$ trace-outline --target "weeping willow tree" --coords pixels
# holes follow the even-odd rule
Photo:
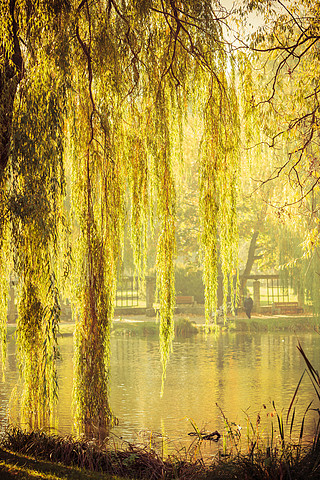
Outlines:
[[[19,279],[19,304],[18,337],[20,366],[25,382],[24,407],[35,422],[49,412],[56,393],[56,340],[59,318],[59,295],[65,283],[66,232],[70,231],[72,250],[69,283],[76,325],[75,340],[74,403],[76,423],[87,435],[114,422],[109,400],[108,389],[110,355],[109,344],[117,275],[121,261],[124,223],[130,217],[134,255],[140,279],[144,274],[148,230],[156,223],[159,231],[156,263],[158,296],[160,304],[160,351],[164,374],[172,347],[175,298],[174,286],[176,173],[181,168],[184,128],[191,114],[203,119],[203,137],[199,155],[200,189],[199,213],[201,218],[207,320],[215,308],[219,255],[223,274],[226,300],[232,271],[236,265],[236,189],[239,132],[238,113],[232,66],[229,62],[222,29],[227,14],[219,3],[169,0],[132,2],[55,0],[51,1],[7,0],[1,4],[1,96],[8,100],[1,112],[1,154],[8,154],[3,166],[1,190],[4,228],[11,234],[14,269]],[[9,262],[7,237],[3,235],[2,258]],[[1,298],[7,287],[3,281]]]
[[[275,232],[279,265],[283,268],[281,276],[286,285],[291,284],[299,295],[299,300],[303,301],[304,294],[313,304],[315,312],[319,312],[319,212],[318,208],[319,190],[319,103],[317,87],[319,76],[319,4],[308,0],[299,2],[291,0],[285,4],[279,0],[272,2],[266,1],[247,3],[247,10],[258,12],[262,19],[262,26],[252,36],[250,40],[251,53],[250,57],[254,66],[249,75],[248,62],[243,63],[247,70],[247,78],[252,77],[245,84],[247,112],[255,122],[246,122],[253,155],[257,158],[262,148],[272,151],[274,158],[270,169],[259,175],[255,175],[257,188],[261,192],[269,186],[270,193],[266,203],[271,206],[281,222]],[[254,137],[254,132],[259,132],[260,140]]]

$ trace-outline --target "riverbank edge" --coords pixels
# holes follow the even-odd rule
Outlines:
[[[311,316],[293,316],[289,317],[283,316],[275,316],[271,317],[263,316],[256,316],[249,319],[244,317],[228,317],[225,322],[217,323],[211,323],[206,326],[204,317],[196,317],[184,315],[179,315],[174,317],[175,329],[175,335],[178,337],[184,337],[191,336],[197,333],[223,333],[227,332],[234,333],[263,333],[282,332],[297,333],[316,332],[320,331],[320,318]],[[115,319],[112,326],[112,335],[136,335],[147,336],[158,335],[159,329],[159,324],[154,320],[131,317],[132,318]],[[74,325],[61,324],[60,331],[62,335],[72,334]]]
[[[7,438],[4,434],[0,440],[0,479],[33,480],[40,478],[50,480],[192,480],[220,480],[245,478],[247,480],[290,480],[311,480],[319,478],[320,470],[319,462],[320,450],[319,436],[317,436],[309,447],[304,447],[285,443],[275,448],[256,449],[254,444],[247,454],[238,454],[216,458],[211,464],[204,464],[201,460],[201,454],[196,461],[181,459],[181,454],[163,459],[152,450],[131,445],[127,450],[111,450],[106,447],[102,448],[92,442],[75,440],[71,437],[62,437],[46,435],[42,432],[24,432],[19,429],[15,429]]]
[[[282,315],[266,316],[261,315],[249,319],[247,318],[235,318],[230,320],[229,329],[239,332],[268,332],[285,331],[298,333],[301,332],[311,332],[320,330],[320,321],[319,317],[313,316],[286,316]],[[228,328],[228,321],[227,326]]]
[[[38,478],[50,480],[122,480],[122,478],[117,476],[100,472],[93,472],[75,467],[65,465],[47,460],[43,460],[30,456],[24,455],[5,449],[0,446],[0,476],[1,480],[34,480]]]
[[[254,316],[249,319],[244,317],[227,317],[225,322],[205,324],[205,318],[203,317],[182,314],[174,317],[175,325],[175,335],[180,337],[187,336],[191,336],[197,333],[222,333],[226,332],[235,333],[266,333],[279,332],[300,333],[315,332],[320,333],[320,318],[315,316],[286,316],[282,315],[266,316]],[[150,321],[150,318],[142,316],[126,316],[128,317],[114,319],[111,332],[114,335],[133,335],[147,336],[158,335],[159,331],[159,324],[155,319]],[[71,322],[62,322],[59,326],[59,331],[61,336],[66,336],[73,335],[75,323]],[[14,334],[16,329],[16,324],[8,324],[7,329],[7,335],[10,336]]]

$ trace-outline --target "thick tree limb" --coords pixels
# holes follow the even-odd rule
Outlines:
[[[2,176],[8,162],[10,149],[10,144],[12,125],[14,101],[18,86],[22,78],[23,66],[23,60],[18,37],[18,26],[14,18],[15,4],[15,0],[10,0],[10,13],[12,20],[12,40],[14,48],[10,58],[4,47],[0,48],[0,56],[3,60],[4,67],[0,69],[0,175]]]

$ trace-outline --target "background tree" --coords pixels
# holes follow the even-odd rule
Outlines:
[[[281,220],[287,224],[283,229],[292,242],[279,242],[284,250],[280,254],[284,265],[290,266],[291,277],[295,281],[297,290],[302,292],[310,281],[311,265],[316,265],[315,248],[315,232],[317,228],[317,204],[319,176],[318,160],[319,152],[318,121],[319,110],[318,95],[319,63],[318,46],[319,37],[318,6],[317,2],[307,1],[299,2],[264,1],[247,4],[248,10],[258,12],[263,24],[253,36],[250,47],[255,57],[255,75],[259,88],[254,88],[247,103],[261,120],[260,125],[264,132],[265,138],[263,142],[278,158],[271,172],[257,179],[260,185],[272,184],[277,195],[270,202],[271,207],[277,210]],[[298,272],[296,265],[305,263],[309,265]],[[303,241],[304,236],[304,254],[299,246]],[[315,293],[319,289],[312,286],[311,290]],[[242,43],[248,47],[249,43]],[[315,296],[313,302],[317,303]]]

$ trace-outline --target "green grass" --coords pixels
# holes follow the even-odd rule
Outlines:
[[[75,324],[73,323],[64,323],[59,325],[59,331],[61,335],[66,336],[72,336],[74,332]]]
[[[144,336],[159,336],[159,324],[155,321],[143,321],[131,322],[119,321],[113,323],[112,331],[115,335]],[[175,337],[188,337],[198,333],[198,329],[194,325],[188,318],[177,318],[175,321]]]
[[[83,438],[77,439],[70,437],[51,436],[39,431],[27,432],[11,426],[0,439],[0,478],[10,478],[27,479],[31,478],[101,480],[114,480],[123,478],[130,479],[148,479],[161,480],[165,478],[174,480],[180,478],[196,478],[204,472],[204,467],[197,462],[188,461],[173,456],[168,459],[164,459],[153,450],[147,447],[143,448],[129,444],[125,450],[108,447],[101,447],[92,441],[87,441]]]
[[[76,467],[68,466],[62,464],[39,459],[34,457],[7,450],[0,447],[0,476],[1,480],[18,480],[27,480],[40,479],[55,480],[59,479],[64,480],[120,480],[121,477],[100,472],[92,472],[88,470],[80,469]]]
[[[16,328],[16,325],[8,324],[7,327],[7,334],[8,336],[12,336],[15,332]]]
[[[242,332],[270,332],[281,331],[302,332],[313,331],[318,328],[319,328],[320,322],[319,318],[308,316],[310,317],[286,317],[275,316],[271,317],[254,317],[250,319],[244,318],[240,318],[230,321],[230,328]]]
[[[121,321],[113,322],[112,331],[115,335],[143,336],[155,336],[159,334],[159,324],[154,321],[146,321],[128,322],[119,320]]]
[[[294,332],[311,332],[316,330],[320,331],[320,319],[312,316],[304,317],[287,317],[274,316],[270,317],[234,318],[234,317],[227,319],[226,325],[211,326],[211,331],[230,331],[254,333],[255,332],[277,332],[281,331]],[[155,321],[134,321],[130,322],[122,321],[117,321],[113,323],[112,332],[115,335],[142,336],[159,336],[159,324]],[[175,319],[175,337],[186,337],[191,336],[204,329],[203,325],[195,325],[188,317]],[[61,336],[69,336],[73,335],[74,329],[74,323],[61,323],[59,329]],[[8,325],[8,336],[13,335],[16,329],[15,325]]]

